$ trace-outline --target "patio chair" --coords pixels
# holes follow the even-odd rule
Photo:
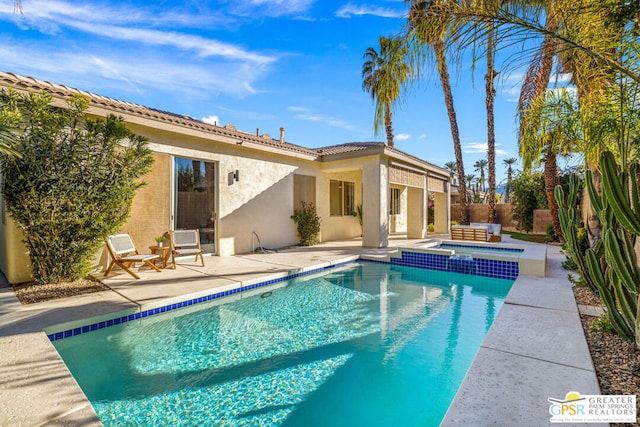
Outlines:
[[[159,258],[159,255],[145,254],[140,254],[129,234],[121,234],[117,235],[108,236],[107,241],[107,248],[111,257],[111,261],[104,275],[107,276],[116,264],[136,279],[141,278],[136,274],[130,269],[136,262],[142,262],[158,272],[162,271],[155,265],[155,260]]]
[[[176,230],[171,232],[172,258],[173,268],[176,269],[176,256],[184,256],[195,255],[195,261],[197,261],[199,256],[202,266],[204,267],[203,251],[200,246],[199,234],[199,230]]]

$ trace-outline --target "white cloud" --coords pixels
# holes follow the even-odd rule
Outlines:
[[[203,117],[200,120],[206,123],[214,125],[218,125],[220,123],[219,118],[217,115],[211,115]]]
[[[410,134],[406,134],[403,133],[395,135],[395,139],[399,141],[409,140],[411,137],[411,135]]]
[[[341,120],[330,117],[314,114],[298,114],[296,117],[301,120],[322,123],[335,127],[353,131],[357,129],[348,123]]]
[[[275,57],[252,52],[233,44],[190,34],[150,29],[150,25],[171,27],[188,22],[197,22],[201,19],[198,14],[189,15],[128,8],[110,8],[106,5],[101,5],[76,3],[72,4],[60,1],[35,1],[29,3],[29,11],[24,16],[24,22],[47,33],[55,32],[62,26],[74,29],[104,38],[151,45],[172,47],[180,50],[196,52],[199,57],[204,58],[214,56],[231,60],[244,61],[258,65],[264,65],[276,61]],[[7,13],[7,4],[1,4],[0,13]],[[206,25],[213,25],[210,19]]]
[[[226,2],[229,4],[230,12],[237,15],[245,17],[257,17],[261,16],[276,17],[288,15],[296,15],[305,14],[312,6],[315,0],[230,0]]]
[[[244,61],[258,65],[264,65],[275,61],[274,57],[252,53],[234,45],[198,36],[153,30],[147,30],[134,28],[116,27],[105,25],[98,25],[90,23],[76,23],[74,27],[86,32],[109,38],[151,45],[170,46],[181,50],[197,52],[199,57],[204,58],[214,56],[233,60]]]
[[[356,16],[370,15],[387,18],[404,18],[407,14],[405,10],[397,10],[375,6],[371,6],[365,5],[359,6],[352,3],[348,3],[336,11],[335,16],[341,18],[350,18]]]
[[[310,111],[308,108],[300,106],[292,106],[287,108],[289,111],[302,112],[306,112]]]
[[[468,154],[486,154],[487,152],[488,144],[485,142],[471,142],[463,145],[462,147],[463,153]],[[507,151],[497,148],[501,145],[496,143],[495,148],[495,154],[501,156],[509,154]]]
[[[78,86],[87,90],[98,87],[102,95],[108,85],[122,88],[120,82],[124,82],[137,93],[148,91],[165,91],[169,88],[173,93],[196,99],[215,96],[224,93],[242,96],[256,92],[252,85],[261,75],[262,70],[251,65],[223,62],[205,63],[181,61],[180,66],[176,66],[176,59],[159,55],[117,51],[113,52],[104,52],[99,56],[89,56],[81,52],[65,52],[54,48],[27,46],[16,40],[0,40],[0,55],[6,68],[18,73],[29,75],[41,79],[49,79],[56,83]]]
[[[417,138],[421,139],[425,139],[427,138],[427,134],[426,133],[423,133]]]
[[[218,10],[211,11],[201,10],[196,13],[185,13],[160,6],[155,8],[153,3],[149,3],[147,8],[130,7],[120,4],[116,7],[110,8],[107,3],[97,4],[93,2],[82,3],[82,1],[68,2],[52,0],[30,0],[24,7],[25,11],[24,15],[15,15],[13,11],[12,2],[0,2],[0,14],[13,14],[14,20],[37,28],[48,23],[60,23],[68,26],[70,21],[105,23],[112,25],[130,25],[135,24],[140,27],[161,26],[180,26],[192,28],[208,28],[212,25],[232,25],[235,20],[225,16]]]
[[[200,14],[186,14],[164,9],[155,11],[153,4],[143,9],[124,6],[112,7],[107,3],[101,4],[78,2],[70,3],[54,0],[34,0],[25,5],[25,15],[14,15],[10,2],[0,2],[0,17],[14,21],[23,30],[35,29],[48,34],[60,34],[50,41],[34,44],[16,34],[0,38],[0,50],[6,68],[40,78],[55,78],[55,82],[92,82],[104,76],[112,82],[101,85],[120,82],[140,93],[149,88],[165,90],[169,87],[174,92],[199,98],[225,93],[241,96],[256,93],[255,82],[271,71],[271,67],[279,58],[249,50],[238,45],[196,35],[163,30],[188,22],[191,28],[200,24]],[[73,42],[66,41],[63,29],[71,29],[83,34],[74,37]],[[221,20],[215,18],[215,12],[209,26]],[[149,26],[163,26],[157,30]],[[93,52],[90,56],[82,52]],[[113,41],[126,44],[121,46]]]

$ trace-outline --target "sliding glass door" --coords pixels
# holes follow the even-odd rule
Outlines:
[[[173,225],[174,229],[199,229],[201,245],[204,252],[215,253],[216,211],[215,207],[216,193],[216,168],[214,163],[191,159],[181,158],[174,158],[174,180],[175,184]]]

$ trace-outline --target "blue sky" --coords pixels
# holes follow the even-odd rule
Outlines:
[[[397,34],[404,26],[405,6],[404,1],[382,0],[293,0],[149,1],[23,0],[24,14],[16,14],[11,1],[0,1],[0,55],[3,59],[3,70],[29,76],[106,96],[225,125],[230,123],[244,131],[266,133],[278,138],[280,126],[286,128],[286,142],[314,147],[357,141],[385,141],[385,134],[373,135],[373,102],[361,88],[363,55],[368,46],[378,48],[378,36]],[[396,148],[439,165],[455,159],[448,120],[438,79],[434,74],[404,97],[393,117]],[[484,70],[482,61],[473,77],[470,63],[463,63],[461,73],[452,72],[455,100],[467,174],[473,173],[473,162],[486,157],[486,116],[484,104]],[[498,82],[496,104],[497,173],[499,182],[506,177],[501,160],[517,156],[515,113],[521,75],[512,71]]]

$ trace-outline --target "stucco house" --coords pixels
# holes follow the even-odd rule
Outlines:
[[[131,217],[121,230],[129,233],[143,250],[154,244],[153,238],[171,229],[199,228],[203,247],[208,254],[223,256],[252,252],[259,242],[266,248],[279,248],[297,243],[296,228],[290,216],[302,201],[314,203],[321,218],[321,242],[362,237],[362,245],[368,247],[386,247],[391,232],[405,233],[409,239],[426,237],[428,223],[433,223],[435,233],[448,233],[450,183],[447,170],[379,142],[358,142],[309,148],[286,142],[284,128],[280,128],[278,139],[265,134],[243,132],[231,125],[221,126],[174,114],[10,73],[0,73],[0,89],[12,88],[21,91],[47,91],[53,96],[55,104],[64,107],[66,98],[80,92],[92,99],[88,113],[91,117],[121,116],[132,131],[148,138],[155,160],[151,173],[144,178],[147,185],[139,190],[134,200]],[[12,284],[30,280],[30,267],[20,231],[5,212],[3,203],[0,230],[0,268]],[[353,212],[362,204],[363,220],[362,230]],[[427,218],[428,197],[434,201],[434,218]]]

